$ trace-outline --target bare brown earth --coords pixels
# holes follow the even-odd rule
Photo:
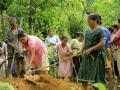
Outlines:
[[[56,79],[47,74],[42,74],[40,75],[30,76],[26,75],[25,78],[21,79],[22,78],[11,78],[13,79],[0,78],[0,81],[3,82],[8,82],[14,86],[16,88],[18,89],[16,90],[82,90],[82,87],[78,84],[67,82],[63,80]]]

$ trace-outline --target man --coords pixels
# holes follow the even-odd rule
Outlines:
[[[14,62],[15,68],[15,74],[18,78],[19,76],[20,78],[21,70],[23,73],[24,71],[25,70],[22,71],[21,68],[22,67],[23,68],[25,67],[21,65],[24,65],[23,60],[22,52],[21,47],[21,45],[19,41],[18,40],[18,35],[21,30],[21,28],[20,30],[17,26],[17,22],[16,18],[12,17],[9,18],[10,30],[9,28],[6,34],[5,41],[7,43],[8,49],[8,55],[7,59],[8,59],[7,74],[6,77],[10,77],[11,75],[11,71],[12,65]]]

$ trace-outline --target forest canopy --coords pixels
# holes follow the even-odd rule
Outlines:
[[[107,27],[113,24],[117,23],[117,18],[120,17],[120,0],[0,0],[0,12],[1,10],[0,19],[0,32],[3,34],[5,34],[6,30],[9,28],[8,19],[11,16],[13,16],[17,18],[18,20],[19,27],[23,28],[23,30],[24,30],[30,34],[33,34],[39,37],[44,40],[46,38],[48,29],[52,29],[60,36],[64,34],[68,35],[70,37],[74,36],[74,34],[78,31],[86,31],[88,27],[87,24],[87,15],[90,13],[97,13],[101,15],[103,20],[103,25]]]

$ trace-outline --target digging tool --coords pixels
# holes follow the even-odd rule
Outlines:
[[[15,57],[16,50],[18,50],[15,46],[15,45],[9,42],[9,39],[6,39],[5,42],[7,44],[13,48],[14,49],[12,61],[12,67],[14,65]],[[12,72],[12,68],[11,66],[11,70]],[[19,42],[18,40],[17,44]]]
[[[56,66],[58,65],[54,65],[54,75],[55,79],[57,76],[56,71],[57,73],[56,69]],[[54,62],[55,64],[55,61]]]
[[[115,61],[111,60],[113,66],[112,70],[113,69],[114,82],[114,86],[113,90],[117,90],[118,86],[117,88],[118,81],[116,80],[118,79],[116,75],[115,74],[114,66],[114,62]]]
[[[73,69],[75,70],[76,80],[77,84],[78,82],[78,74],[74,64],[72,60]],[[80,63],[80,58],[79,61]]]
[[[52,67],[60,63],[64,62],[64,59],[63,61],[57,62],[48,66],[43,67],[31,70],[32,69],[28,69],[29,72],[33,74],[35,74],[36,71],[39,71],[45,68]]]
[[[36,69],[30,70],[32,69],[27,69],[29,72],[35,74],[36,71],[39,71],[45,68],[51,67],[60,63],[64,62],[66,60],[61,60],[63,61],[57,62],[48,66],[42,67]],[[94,58],[91,54],[87,54],[86,52],[85,52],[80,55],[85,55],[85,54],[89,56],[90,56],[90,59],[91,57],[93,61],[94,59]]]

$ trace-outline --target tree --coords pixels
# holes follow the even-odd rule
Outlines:
[[[105,1],[97,0],[14,0],[7,9],[7,11],[6,15],[11,16],[16,16],[20,23],[23,22],[22,24],[22,28],[27,32],[32,34],[31,30],[32,31],[33,31],[35,35],[36,35],[43,39],[46,38],[48,29],[51,28],[60,36],[64,34],[69,36],[69,37],[73,36],[76,32],[85,31],[86,31],[88,27],[87,24],[87,14],[92,13],[97,13],[101,15],[103,19],[103,24],[106,26],[116,23],[117,19],[120,15],[120,1],[118,0],[103,0]]]
[[[7,10],[7,9],[11,3],[13,1],[11,0],[0,0],[0,9],[1,21],[0,22],[2,23],[0,23],[2,27],[1,27],[3,35],[4,35],[4,11]]]

